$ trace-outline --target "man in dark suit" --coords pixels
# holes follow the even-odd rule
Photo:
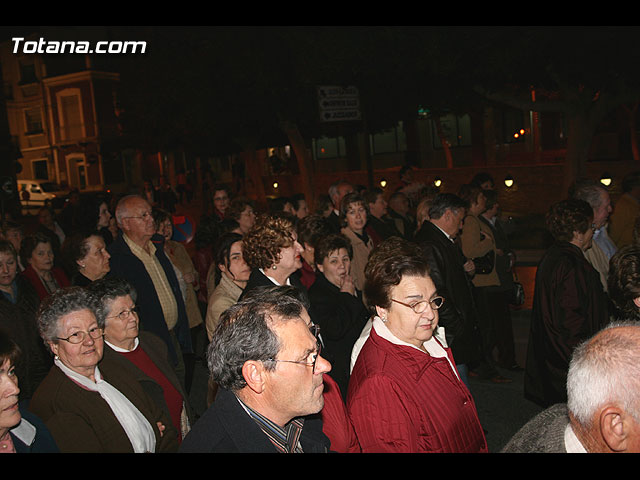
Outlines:
[[[280,452],[317,453],[329,451],[330,442],[322,430],[322,421],[317,414],[324,408],[323,374],[331,370],[331,366],[320,354],[320,343],[304,305],[289,293],[290,287],[275,287],[259,288],[224,312],[211,341],[208,358],[212,379],[220,386],[215,401],[197,422],[182,443],[181,452],[259,453]]]
[[[469,364],[479,360],[479,350],[476,311],[469,276],[473,274],[473,262],[466,260],[455,240],[462,226],[467,207],[466,203],[455,194],[443,193],[436,196],[429,211],[430,220],[424,222],[414,239],[424,250],[429,260],[431,276],[439,292],[445,299],[443,306],[439,311],[439,324],[444,327],[447,341],[451,349],[462,378],[466,381],[466,376]]]

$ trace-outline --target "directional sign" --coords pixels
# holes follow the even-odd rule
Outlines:
[[[349,87],[335,86],[320,86],[318,89],[318,96],[320,119],[327,122],[334,121],[339,121],[360,120],[361,118],[359,95],[358,88],[350,86]]]

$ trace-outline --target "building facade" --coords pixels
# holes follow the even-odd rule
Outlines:
[[[120,156],[112,146],[120,135],[118,123],[118,89],[119,77],[117,73],[101,69],[92,56],[79,54],[67,55],[46,55],[13,53],[11,41],[0,44],[0,60],[4,101],[11,140],[18,153],[16,175],[18,179],[30,179],[47,180],[57,183],[62,189],[77,189],[81,191],[100,190],[111,180],[123,180],[123,166]]]

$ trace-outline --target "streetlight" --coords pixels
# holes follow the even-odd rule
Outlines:
[[[514,184],[514,180],[512,176],[511,175],[507,175],[505,178],[504,183],[507,188],[511,188]]]

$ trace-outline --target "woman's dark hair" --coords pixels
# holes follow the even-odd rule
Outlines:
[[[320,239],[328,235],[333,231],[327,219],[321,215],[315,214],[311,214],[298,221],[297,226],[298,242],[304,247],[306,243],[314,248]]]
[[[484,193],[484,190],[480,187],[476,185],[472,184],[466,184],[461,186],[457,195],[461,198],[471,206],[472,205],[478,202],[478,198],[481,193]]]
[[[611,259],[609,264],[608,283],[608,290],[611,300],[617,311],[616,315],[618,320],[640,320],[640,308],[634,303],[634,299],[640,297],[640,246],[634,245],[628,245],[618,250]]]
[[[233,232],[226,232],[218,240],[215,246],[214,251],[213,263],[215,266],[215,286],[219,283],[222,273],[219,268],[219,264],[228,267],[230,260],[230,251],[233,244],[239,241],[242,241],[243,237],[241,234]]]
[[[550,209],[546,216],[546,221],[547,227],[554,238],[558,241],[571,242],[574,236],[574,232],[585,233],[592,225],[594,212],[592,208],[586,201],[574,199],[567,199],[554,204]]]
[[[196,228],[193,239],[196,249],[199,249],[211,247],[217,240],[220,234],[220,228],[216,219],[211,216],[202,216],[199,223]]]
[[[225,217],[238,221],[241,215],[247,207],[253,208],[253,205],[251,201],[247,199],[241,197],[237,197],[232,200],[229,205],[225,213]]]
[[[21,261],[24,266],[29,265],[31,257],[34,251],[38,244],[43,243],[49,244],[53,247],[51,240],[48,236],[40,232],[36,232],[36,233],[26,236],[21,243],[20,254]]]
[[[297,193],[290,197],[290,203],[292,204],[294,211],[296,211],[300,209],[300,205],[302,201],[306,201],[305,195],[302,193]]]
[[[343,248],[347,250],[349,258],[352,259],[353,255],[353,248],[350,240],[341,234],[332,234],[325,237],[320,240],[315,247],[314,252],[314,261],[316,265],[322,264],[325,258],[329,256],[332,252],[337,251]]]
[[[350,205],[355,204],[361,204],[365,210],[368,218],[370,214],[368,204],[362,195],[356,192],[352,192],[345,195],[341,201],[340,210],[340,218],[343,225],[346,225],[346,215]]]
[[[13,256],[16,261],[17,261],[17,253],[12,243],[6,240],[0,239],[0,253],[3,253],[8,254]]]
[[[487,172],[479,172],[472,178],[471,183],[479,187],[483,184],[487,182],[490,182],[493,187],[495,184],[494,177],[493,179],[492,175]]]
[[[152,214],[156,231],[157,231],[161,223],[168,219],[173,223],[172,216],[169,212],[165,210],[160,208],[154,207],[152,210]]]
[[[418,245],[398,237],[390,237],[379,244],[372,250],[365,268],[365,277],[364,294],[374,314],[376,305],[383,308],[391,308],[391,288],[401,283],[403,276],[426,276],[430,274],[426,256]]]
[[[0,367],[8,360],[11,365],[15,366],[21,358],[21,350],[19,346],[14,342],[6,331],[0,329]]]
[[[86,257],[90,250],[88,239],[94,236],[104,239],[98,231],[82,229],[74,232],[70,236],[66,237],[61,249],[61,254],[64,267],[67,273],[73,274],[78,271],[78,266],[77,261]]]

